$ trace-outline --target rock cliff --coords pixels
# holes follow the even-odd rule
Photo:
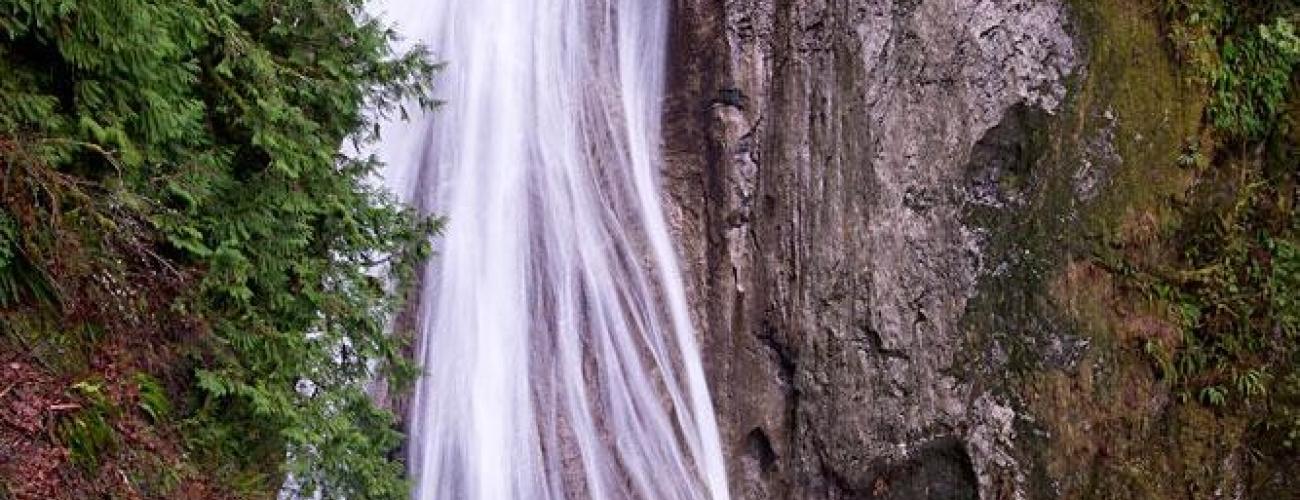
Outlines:
[[[1188,181],[1174,166],[1184,138],[1197,135],[1201,98],[1189,92],[1164,43],[1153,2],[1015,0],[677,0],[666,123],[665,193],[681,246],[727,452],[733,494],[741,498],[1052,498],[1090,494],[1126,498],[1137,483],[1155,478],[1150,495],[1200,491],[1196,496],[1228,496],[1239,485],[1232,446],[1211,445],[1193,460],[1156,458],[1181,451],[1170,427],[1150,425],[1177,413],[1148,363],[1097,317],[1128,324],[1149,320],[1143,335],[1160,329],[1160,321],[1136,314],[1080,313],[1118,308],[1104,273],[1086,262],[1099,227],[1137,227],[1159,198],[1185,189]],[[1195,459],[1223,470],[1197,480],[1205,489],[1177,490],[1190,482],[1165,471],[1190,469]],[[1115,462],[1153,472],[1105,486]]]

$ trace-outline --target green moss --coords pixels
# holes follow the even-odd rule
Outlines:
[[[87,323],[62,324],[47,314],[29,312],[21,313],[0,313],[0,352],[24,353],[52,374],[67,377],[82,375],[90,369],[90,365],[98,344],[104,337],[104,330],[95,324]]]
[[[1144,229],[1167,230],[1177,217],[1166,202],[1181,195],[1190,181],[1189,172],[1179,167],[1179,158],[1188,148],[1200,145],[1200,122],[1205,101],[1203,90],[1190,81],[1191,75],[1172,58],[1160,27],[1159,8],[1154,1],[1112,0],[1075,0],[1075,11],[1088,46],[1088,76],[1079,91],[1072,130],[1066,137],[1085,137],[1107,127],[1113,127],[1114,146],[1123,164],[1114,171],[1107,188],[1095,205],[1088,209],[1089,228],[1108,241],[1122,241],[1150,235],[1135,234],[1145,228],[1135,226],[1134,218],[1154,219],[1154,227]]]
[[[1250,415],[1180,403],[1148,353],[1150,346],[1177,348],[1182,342],[1186,315],[1175,293],[1134,288],[1120,271],[1137,268],[1166,269],[1182,259],[1186,228],[1199,216],[1188,208],[1197,204],[1195,184],[1215,184],[1214,166],[1222,162],[1220,135],[1205,127],[1202,119],[1212,97],[1198,71],[1177,57],[1167,37],[1161,2],[1121,0],[1072,0],[1078,38],[1084,42],[1086,67],[1072,83],[1065,108],[1024,139],[1033,146],[1034,164],[1013,183],[1023,187],[1028,203],[1014,211],[981,210],[970,213],[966,223],[989,229],[988,256],[1002,272],[984,280],[964,319],[973,342],[968,367],[983,383],[998,388],[1032,414],[1036,423],[1019,433],[1025,463],[1036,464],[1031,480],[1036,496],[1047,498],[1210,498],[1214,490],[1237,481],[1249,467],[1239,453],[1259,439]],[[1081,191],[1076,177],[1084,164],[1102,172],[1096,196]],[[1087,345],[1073,356],[1052,351],[1073,345]],[[1223,468],[1230,456],[1239,461],[1237,468]]]
[[[1276,232],[1293,233],[1281,219],[1294,218],[1294,148],[1225,148],[1223,142],[1238,136],[1202,119],[1217,98],[1191,57],[1178,58],[1167,36],[1162,2],[1072,1],[1080,38],[1086,42],[1087,70],[1074,84],[1064,113],[1047,124],[1050,142],[1035,166],[1037,200],[1023,219],[1041,220],[993,226],[1012,231],[996,238],[995,256],[1029,252],[1019,263],[1034,263],[1032,272],[1012,272],[1016,280],[989,280],[972,310],[971,324],[988,345],[1002,345],[988,325],[1018,325],[1024,360],[1014,361],[1019,372],[1007,381],[1041,426],[1040,437],[1021,438],[1024,453],[1041,466],[1034,481],[1039,496],[1074,498],[1209,498],[1226,485],[1241,484],[1260,499],[1295,481],[1259,471],[1295,469],[1279,458],[1295,452],[1268,448],[1292,419],[1280,397],[1258,405],[1211,408],[1196,403],[1198,392],[1179,398],[1180,380],[1170,379],[1159,354],[1185,352],[1190,342],[1201,342],[1202,314],[1190,308],[1181,284],[1161,277],[1185,275],[1188,248],[1210,255],[1247,256],[1228,263],[1224,282],[1237,283],[1239,292],[1259,287],[1261,296],[1284,297],[1295,293],[1276,270],[1287,262]],[[1230,402],[1233,393],[1262,394],[1272,377],[1228,370],[1200,372],[1200,380],[1226,377],[1207,399]],[[1083,164],[1105,159],[1106,182],[1096,199],[1084,200],[1064,182]],[[1077,335],[1087,339],[1087,351],[1073,363],[1053,365],[1041,346]],[[1249,215],[1231,215],[1244,206],[1243,214],[1272,213],[1274,224],[1236,223]],[[1215,352],[1251,346],[1249,338],[1223,345],[1224,336],[1211,335]],[[1247,307],[1230,306],[1248,317],[1265,307],[1281,312],[1276,299]],[[1263,245],[1229,235],[1255,235],[1274,230]],[[1056,313],[1065,319],[1059,324],[1035,327]],[[1285,313],[1275,312],[1262,319],[1286,324]],[[1260,416],[1267,406],[1282,424]],[[1267,286],[1250,285],[1252,276],[1266,278]],[[1184,356],[1166,358],[1169,365],[1187,362]],[[1023,311],[1008,299],[1031,305]],[[1011,318],[996,319],[1005,310]]]

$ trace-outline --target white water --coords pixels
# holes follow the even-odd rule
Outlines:
[[[427,373],[418,386],[411,417],[410,463],[418,499],[564,499],[569,498],[728,499],[716,424],[658,191],[658,147],[666,42],[667,0],[388,0],[376,8],[448,64],[436,83],[445,105],[430,117],[389,127],[380,152],[391,166],[385,181],[422,208],[448,218],[447,232],[435,242],[438,254],[425,276],[419,319],[421,361]]]

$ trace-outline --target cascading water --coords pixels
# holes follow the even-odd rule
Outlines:
[[[392,165],[384,180],[418,206],[448,218],[447,232],[435,243],[439,254],[425,276],[418,318],[421,360],[427,374],[417,388],[411,416],[410,464],[419,499],[585,498],[724,499],[728,497],[717,428],[658,191],[656,175],[666,39],[667,0],[389,0],[375,7],[447,64],[436,83],[445,104],[428,119],[390,126],[380,154]]]

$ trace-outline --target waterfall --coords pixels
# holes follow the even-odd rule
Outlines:
[[[417,388],[410,416],[410,466],[418,499],[564,499],[569,498],[726,499],[728,495],[717,428],[658,187],[660,120],[665,68],[668,0],[388,0],[371,8],[398,24],[404,35],[429,47],[436,58],[447,63],[436,84],[444,105],[429,116],[387,127],[380,154],[390,165],[384,181],[420,208],[447,218],[447,230],[435,243],[437,255],[425,274],[418,312],[419,360],[426,372]]]

